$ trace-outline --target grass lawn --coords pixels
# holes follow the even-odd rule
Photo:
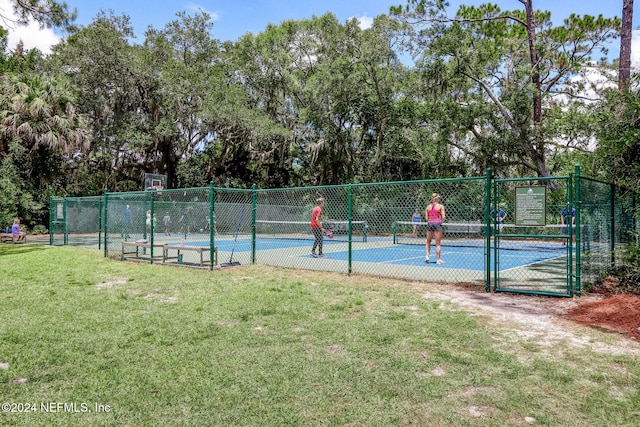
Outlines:
[[[448,303],[423,297],[430,284],[377,278],[248,266],[212,272],[104,259],[101,252],[70,247],[0,244],[0,393],[5,404],[0,415],[0,425],[31,426],[393,426],[501,426],[505,425],[586,426],[640,426],[640,364],[637,356],[605,354],[561,343],[551,349],[515,335],[506,324],[497,324]]]

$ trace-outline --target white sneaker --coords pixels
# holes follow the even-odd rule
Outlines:
[[[445,263],[442,259],[438,259],[436,262],[436,264],[445,264]]]
[[[425,262],[429,262],[430,260],[430,259],[429,255],[426,255],[425,258]]]

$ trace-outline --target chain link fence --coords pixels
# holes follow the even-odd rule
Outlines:
[[[583,236],[584,242],[581,254],[581,281],[587,285],[599,282],[611,269],[621,265],[622,259],[621,253],[627,245],[631,243],[638,244],[637,239],[639,230],[637,218],[637,197],[635,193],[615,186],[586,177],[580,177],[581,202],[579,212],[581,228],[586,231]]]
[[[51,244],[68,244],[98,247],[108,256],[181,266],[189,266],[213,269],[239,265],[262,264],[291,268],[361,274],[429,281],[476,283],[491,290],[569,296],[582,285],[595,283],[614,266],[617,259],[615,252],[631,240],[629,230],[635,230],[635,196],[628,193],[616,194],[610,185],[582,177],[572,182],[572,176],[546,178],[492,179],[489,171],[485,177],[276,189],[233,189],[209,187],[105,194],[97,197],[51,199]],[[439,252],[436,247],[437,232],[428,233],[427,209],[435,192],[445,210]],[[324,199],[321,222],[324,233],[319,235],[311,230],[310,219],[319,198]],[[523,223],[522,215],[538,218],[539,223]],[[528,190],[542,195],[529,197]]]
[[[483,284],[486,258],[483,234],[486,178],[479,178],[434,180],[406,183],[366,184],[353,187],[354,219],[365,222],[369,227],[367,247],[358,246],[353,252],[353,271],[366,274],[448,282],[467,282]],[[427,261],[428,208],[434,194],[439,195],[439,201],[444,207],[445,218],[442,227],[440,264],[437,264],[436,233],[432,233]]]
[[[99,196],[91,197],[73,197],[58,199],[52,199],[50,206],[50,244],[55,245],[100,246],[103,228],[101,223],[103,216],[103,198]]]
[[[573,278],[577,268],[577,254],[575,250],[579,240],[575,234],[577,225],[573,197],[571,176],[564,177],[516,179],[495,179],[490,214],[495,234],[491,242],[491,254],[495,261],[493,279],[495,290],[502,291],[562,296],[571,296],[573,292]],[[499,221],[500,216],[505,220]]]

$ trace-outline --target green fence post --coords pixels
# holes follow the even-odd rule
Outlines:
[[[104,256],[108,258],[108,228],[107,224],[108,214],[107,215],[108,209],[107,210],[108,204],[108,192],[106,187],[104,190],[104,216],[103,220],[104,228]]]
[[[352,272],[352,227],[353,213],[352,186],[350,183],[348,186],[348,205],[347,203],[348,211],[348,271],[349,276]],[[363,233],[365,233],[363,237],[366,238],[366,226],[363,225]]]
[[[616,234],[615,211],[615,192],[616,188],[615,184],[610,184],[610,210],[611,214],[610,231],[610,245],[611,261],[610,259],[612,269],[615,268],[615,246]]]
[[[143,239],[145,239],[146,240],[148,236],[147,235],[146,219],[146,215],[145,214],[144,221],[145,221],[143,225]],[[146,191],[145,202],[146,202],[149,203],[150,203],[150,196],[151,192]],[[146,207],[146,203],[145,203],[145,207]]]
[[[53,236],[53,230],[54,222],[53,224],[54,212],[54,200],[53,196],[50,196],[50,203],[49,207],[50,211],[49,214],[49,225],[50,245],[53,246],[54,237]]]
[[[490,209],[491,197],[491,184],[492,180],[491,173],[491,167],[486,169],[484,204],[484,221],[485,225],[484,229],[485,247],[485,291],[490,293],[491,281],[491,223]]]
[[[257,204],[257,193],[256,184],[252,184],[252,210],[251,233],[251,264],[255,264],[256,260],[256,226]]]
[[[154,192],[150,190],[149,194],[150,200],[150,223],[149,227],[150,235],[149,239],[150,245],[150,263],[153,264],[154,258],[154,217]],[[146,232],[146,225],[145,230]]]
[[[209,210],[209,225],[210,243],[209,258],[210,270],[213,270],[214,266],[215,258],[215,232],[216,228],[215,213],[215,204],[214,200],[215,194],[213,181],[211,181],[209,187],[209,199],[210,203]]]
[[[576,263],[575,276],[575,294],[581,297],[581,236],[581,208],[582,204],[581,197],[581,182],[580,165],[576,163],[575,168],[574,198],[573,199],[574,205],[577,205],[575,220],[576,244],[576,252],[575,259]],[[569,242],[571,242],[573,230],[570,230],[568,243],[566,244],[570,247]]]
[[[102,249],[102,200],[99,199],[98,202],[98,249]]]
[[[576,245],[575,243],[576,252],[578,252],[580,248],[578,242],[577,229],[577,217],[574,224],[573,215],[574,208],[576,211],[576,217],[578,209],[575,209],[574,200],[575,200],[574,193],[575,193],[573,179],[573,175],[569,174],[567,181],[566,204],[568,216],[568,220],[566,222],[566,227],[568,232],[567,249],[567,255],[566,272],[567,278],[566,287],[568,295],[572,296],[574,291],[573,280],[573,250],[574,246],[573,241],[573,233],[576,232]],[[576,261],[578,259],[576,253]]]
[[[68,238],[67,217],[67,199],[65,195],[63,198],[63,218],[64,216],[63,223],[63,245],[68,245]]]

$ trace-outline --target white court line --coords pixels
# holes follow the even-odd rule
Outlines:
[[[395,262],[407,260],[411,260],[425,258],[423,257],[412,257],[408,258],[402,258],[387,260],[386,261],[372,262],[375,264],[389,264]]]

